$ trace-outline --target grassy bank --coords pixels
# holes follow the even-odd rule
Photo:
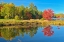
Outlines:
[[[64,25],[64,21],[62,20],[56,20],[54,21],[50,21],[49,23],[53,25]]]
[[[36,19],[26,20],[21,20],[9,19],[0,19],[0,26],[10,26],[19,25],[24,26],[24,25],[28,26],[32,26],[41,25],[45,26],[50,25],[64,25],[64,21],[60,20],[51,21],[43,20]]]
[[[38,22],[41,20],[32,20],[34,19],[28,20],[21,20],[9,19],[0,19],[0,26],[8,26],[19,25],[23,25],[21,26],[26,25],[26,26],[30,25],[28,26],[33,25],[34,26],[38,24],[41,24],[41,22]]]

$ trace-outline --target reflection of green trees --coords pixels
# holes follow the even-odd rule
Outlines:
[[[1,29],[1,33],[2,37],[6,39],[7,40],[14,38],[17,34],[16,33],[14,29],[4,28],[5,29]]]
[[[4,39],[9,40],[11,40],[15,37],[21,35],[23,38],[25,34],[27,34],[31,37],[35,36],[33,35],[36,34],[38,28],[36,27],[32,28],[4,28],[0,29],[0,33]]]
[[[33,35],[37,33],[37,28],[31,28],[29,35],[32,37],[35,36]]]
[[[1,36],[1,28],[0,30],[0,38]]]

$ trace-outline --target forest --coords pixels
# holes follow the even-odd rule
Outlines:
[[[46,10],[42,11],[38,10],[37,6],[32,3],[28,4],[30,5],[25,7],[24,5],[16,6],[12,3],[0,3],[0,19],[14,19],[25,20],[36,19],[40,19],[44,18],[45,19],[58,18],[59,17],[60,18],[64,18],[64,17],[63,13],[57,13],[59,14],[53,13],[55,12],[51,9]],[[48,11],[50,12],[47,12]]]
[[[21,19],[25,20],[28,19],[26,20],[33,19],[38,19],[42,18],[42,11],[39,11],[36,6],[32,3],[29,4],[29,7],[25,7],[24,5],[16,6],[12,3],[0,3],[0,19]]]

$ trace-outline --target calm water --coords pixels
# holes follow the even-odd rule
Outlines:
[[[49,26],[43,27],[39,26],[41,27],[36,27],[30,28],[30,27],[25,29],[23,28],[4,28],[2,29],[1,27],[0,32],[0,42],[64,42],[64,26]]]

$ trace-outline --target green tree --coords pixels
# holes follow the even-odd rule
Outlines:
[[[12,3],[9,4],[10,12],[10,16],[11,14],[10,18],[14,18],[15,12],[15,5]]]
[[[34,9],[34,5],[35,4],[31,3],[30,3],[29,7],[30,5],[29,10],[32,15],[32,19],[33,18],[35,14]]]
[[[1,12],[1,16],[3,16],[7,15],[9,20],[10,17],[10,15],[9,11],[10,13],[10,8],[8,6],[10,5],[6,4],[3,6],[5,8],[2,8]]]
[[[19,16],[21,20],[21,16],[24,20],[25,12],[24,14],[25,7],[23,5],[19,7],[19,11],[20,13]]]

